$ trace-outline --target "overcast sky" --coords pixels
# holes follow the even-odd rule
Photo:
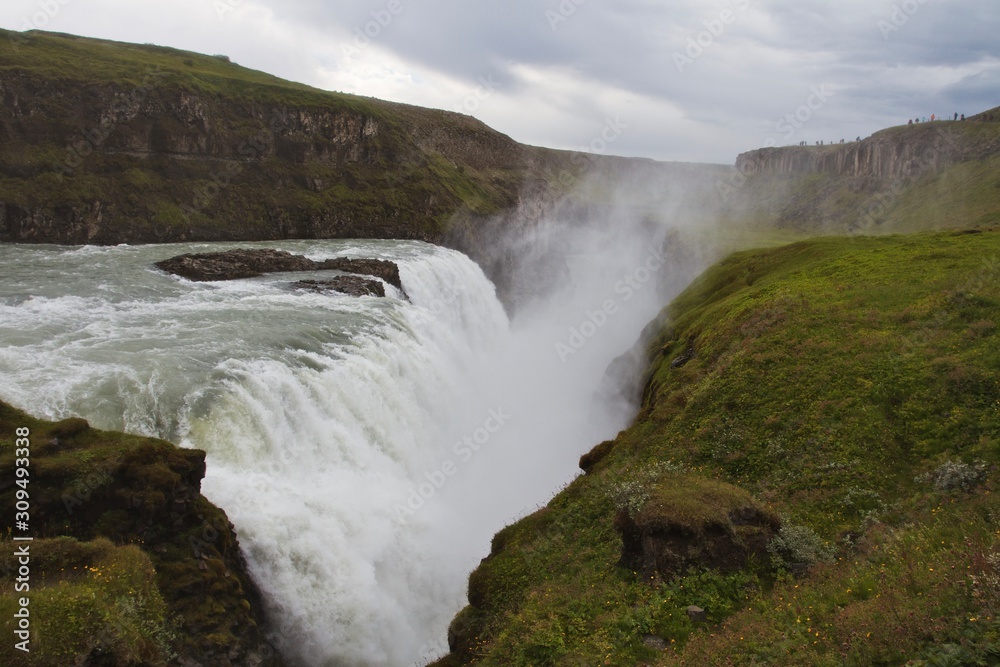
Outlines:
[[[493,127],[524,143],[667,160],[732,163],[739,152],[761,146],[855,138],[917,116],[970,114],[1000,105],[1000,3],[990,0],[411,0],[2,0],[0,26],[10,29],[36,28],[132,42],[146,42],[231,57],[236,63],[321,88],[470,113]]]

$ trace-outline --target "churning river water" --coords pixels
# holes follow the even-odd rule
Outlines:
[[[235,526],[251,573],[264,593],[273,640],[292,661],[307,665],[421,665],[445,651],[446,625],[464,604],[467,573],[488,550],[490,536],[508,521],[532,509],[574,476],[577,457],[627,423],[630,405],[593,405],[593,395],[609,362],[628,347],[660,303],[635,274],[626,291],[619,280],[641,263],[582,273],[603,287],[564,292],[557,302],[511,323],[481,269],[461,253],[418,242],[368,241],[292,241],[263,243],[93,247],[5,245],[0,250],[0,398],[50,420],[80,415],[97,427],[160,437],[208,452],[203,492],[226,511]],[[313,293],[289,288],[292,281],[330,273],[277,274],[235,281],[200,283],[166,275],[152,263],[181,253],[217,251],[233,247],[274,247],[319,260],[331,257],[375,257],[398,262],[405,294],[387,285],[385,298]]]

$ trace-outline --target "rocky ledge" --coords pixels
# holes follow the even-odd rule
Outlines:
[[[327,280],[306,280],[298,281],[292,284],[292,288],[321,293],[337,292],[357,297],[368,296],[385,297],[384,285],[379,281],[357,276],[338,276]]]
[[[334,270],[377,277],[402,291],[398,265],[392,261],[376,259],[331,258],[318,262],[301,255],[294,255],[286,251],[271,249],[234,249],[222,252],[180,255],[155,263],[156,268],[191,280],[202,281],[231,280],[256,277],[268,273]],[[330,289],[352,293],[342,288],[351,281],[339,281],[340,288],[331,284]],[[352,291],[361,283],[354,282]],[[384,287],[380,295],[384,297]]]
[[[261,629],[265,623],[260,594],[250,577],[234,529],[226,514],[199,492],[205,469],[205,451],[179,448],[166,441],[94,429],[84,419],[72,418],[57,422],[38,420],[0,401],[0,433],[28,435],[31,457],[31,548],[31,634],[30,657],[12,649],[13,640],[0,648],[0,664],[13,667],[39,665],[182,665],[186,667],[280,667],[283,663]],[[23,501],[13,446],[0,448],[0,506],[13,509],[18,498]],[[7,621],[13,618],[14,580],[18,566],[11,547],[0,554],[0,607]],[[10,622],[0,621],[8,636],[14,637]],[[37,617],[35,604],[44,609]]]
[[[374,276],[403,291],[397,263],[388,260],[370,259],[333,258],[317,263],[317,269],[324,270],[339,270],[343,272]]]

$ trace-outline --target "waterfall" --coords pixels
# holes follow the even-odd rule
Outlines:
[[[647,258],[649,244],[633,235],[615,234],[636,247],[617,253],[603,237],[593,250],[570,259],[571,284],[508,322],[493,287],[476,264],[458,252],[416,242],[366,241],[295,241],[238,245],[275,247],[318,259],[335,256],[383,258],[398,263],[404,292],[387,286],[387,298],[318,294],[290,289],[289,282],[314,275],[273,275],[221,283],[195,283],[153,270],[153,262],[176,254],[228,249],[233,243],[99,248],[0,246],[0,377],[0,398],[45,418],[85,417],[96,427],[163,437],[207,452],[206,496],[226,511],[236,528],[251,574],[263,593],[275,643],[291,663],[312,666],[420,665],[444,652],[447,623],[464,604],[467,574],[488,551],[491,534],[547,499],[576,473],[577,457],[627,423],[630,405],[594,405],[593,396],[611,359],[627,349],[664,300],[650,278],[663,262]]]
[[[400,263],[402,282],[411,302],[400,306],[374,328],[356,333],[348,345],[328,345],[298,365],[283,359],[227,361],[222,369],[224,391],[200,419],[192,419],[184,442],[210,451],[204,493],[226,510],[237,527],[252,575],[264,589],[280,650],[307,665],[407,665],[440,634],[463,603],[466,571],[457,568],[456,556],[433,542],[432,529],[445,514],[430,502],[408,513],[408,491],[421,483],[442,449],[472,361],[503,341],[507,333],[507,320],[490,284],[476,265],[458,253],[438,249],[418,259]]]

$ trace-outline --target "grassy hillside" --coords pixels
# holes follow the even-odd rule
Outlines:
[[[937,173],[927,174],[916,180],[903,196],[891,199],[887,197],[885,209],[875,203],[872,218],[862,217],[862,224],[869,223],[873,231],[880,229],[890,232],[968,227],[988,227],[1000,224],[1000,154],[993,154],[977,160],[954,165]],[[988,128],[1000,138],[1000,123]]]
[[[0,202],[6,206],[4,240],[85,242],[154,241],[185,239],[368,236],[437,239],[456,210],[487,214],[512,205],[525,180],[538,179],[538,169],[563,157],[526,148],[468,116],[313,89],[233,64],[224,56],[208,56],[150,45],[136,45],[32,31],[27,34],[0,32],[0,94],[4,101],[0,119]]]
[[[491,556],[469,578],[470,605],[454,620],[450,635],[453,651],[440,665],[815,665],[994,664],[1000,657],[1000,509],[994,493],[1000,431],[1000,354],[996,324],[1000,318],[1000,231],[900,236],[814,239],[768,250],[739,252],[707,271],[665,310],[666,323],[650,351],[652,366],[641,413],[633,426],[584,457],[581,464],[589,472],[569,485],[544,508],[496,534]],[[747,536],[747,511],[774,522],[764,555]],[[700,544],[722,544],[742,558],[719,564],[699,551]],[[689,604],[703,608],[705,616],[687,614]]]
[[[340,104],[350,105],[360,111],[372,112],[375,106],[361,98],[333,94],[233,64],[225,54],[211,56],[150,44],[142,45],[39,31],[19,33],[4,30],[5,70],[29,70],[41,77],[53,80],[68,80],[99,84],[130,84],[134,86],[148,85],[151,78],[207,93],[222,94],[235,98],[257,97],[270,94],[283,101],[305,104],[330,101],[331,96]]]

